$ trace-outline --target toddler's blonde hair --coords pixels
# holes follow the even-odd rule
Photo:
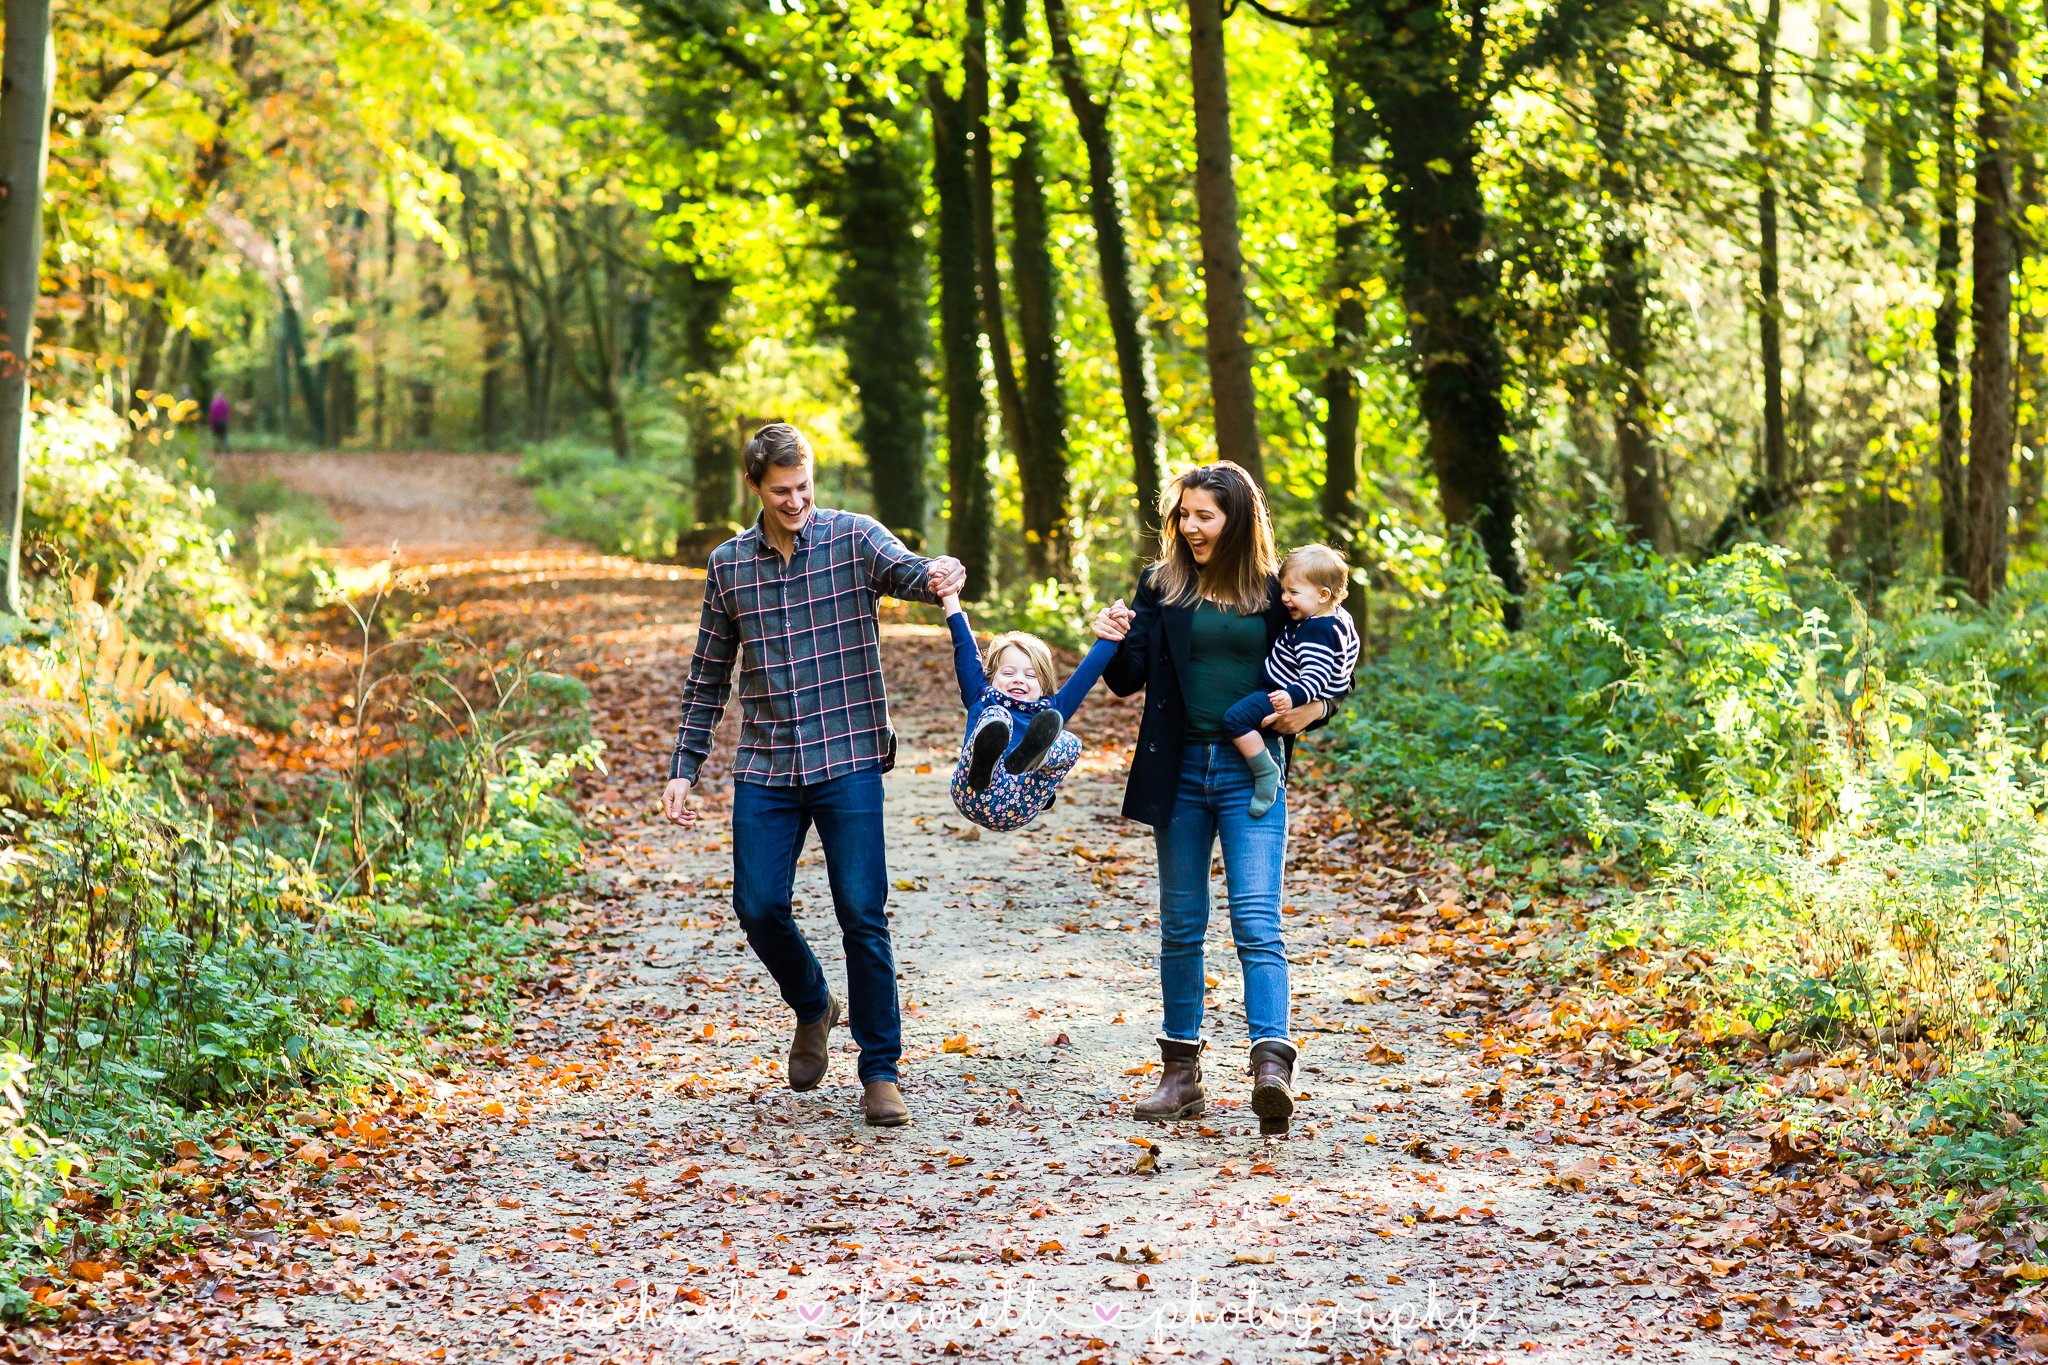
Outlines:
[[[1015,648],[1023,654],[1040,681],[1042,695],[1049,697],[1058,689],[1050,647],[1041,638],[1026,632],[1012,631],[999,634],[991,639],[983,652],[982,661],[985,674],[992,675],[1002,654],[1006,649]]]
[[[1297,578],[1330,593],[1341,605],[1349,590],[1349,568],[1343,557],[1331,547],[1319,543],[1301,546],[1289,552],[1281,563],[1278,575],[1282,580]]]

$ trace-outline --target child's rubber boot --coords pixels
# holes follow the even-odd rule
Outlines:
[[[974,732],[971,740],[967,784],[971,791],[983,791],[989,786],[996,764],[1008,746],[1011,730],[1006,718],[998,711],[985,719]]]
[[[1259,1118],[1261,1136],[1282,1136],[1288,1133],[1293,1110],[1292,1075],[1298,1052],[1295,1046],[1283,1039],[1261,1039],[1250,1046],[1249,1063],[1254,1079],[1252,1110]]]
[[[1004,760],[1005,769],[1014,775],[1024,775],[1035,771],[1042,767],[1062,730],[1062,719],[1057,709],[1047,708],[1033,714],[1021,738]]]

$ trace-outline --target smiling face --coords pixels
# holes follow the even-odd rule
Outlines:
[[[768,526],[783,536],[792,536],[803,528],[811,512],[813,504],[812,465],[807,460],[796,466],[769,465],[758,484],[750,482],[751,490],[759,497]]]
[[[1186,488],[1181,495],[1178,513],[1178,528],[1181,536],[1197,566],[1206,566],[1210,561],[1223,534],[1227,518],[1216,498],[1207,489]]]
[[[1335,602],[1334,594],[1327,589],[1308,581],[1306,577],[1299,575],[1287,575],[1282,578],[1282,600],[1291,618],[1298,621],[1326,614]]]
[[[1035,701],[1043,695],[1043,688],[1036,667],[1022,649],[1008,646],[994,660],[988,674],[991,686],[1004,695],[1019,701]]]

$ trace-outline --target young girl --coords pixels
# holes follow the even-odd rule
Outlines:
[[[1117,650],[1117,641],[1098,639],[1073,674],[1056,690],[1051,650],[1040,638],[1020,631],[999,634],[981,651],[957,596],[942,599],[954,648],[956,674],[967,715],[966,735],[950,788],[956,808],[976,825],[1003,833],[1021,828],[1050,806],[1058,787],[1080,757],[1081,742],[1063,729]]]

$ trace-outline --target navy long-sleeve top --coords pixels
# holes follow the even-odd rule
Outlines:
[[[1071,720],[1117,650],[1117,641],[1097,640],[1080,663],[1052,696],[1026,702],[1005,695],[990,686],[983,668],[978,645],[964,612],[954,612],[946,618],[954,649],[956,675],[967,716],[967,727],[970,733],[990,706],[1001,705],[1024,717],[1048,707],[1056,708],[1064,720]],[[1012,745],[1021,740],[1024,726],[1013,726]]]

